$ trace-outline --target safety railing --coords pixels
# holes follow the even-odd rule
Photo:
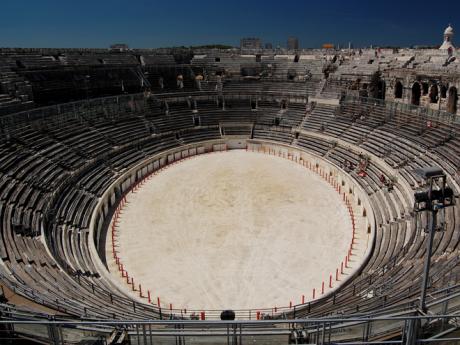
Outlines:
[[[0,321],[0,340],[24,338],[32,338],[38,341],[54,344],[74,344],[92,340],[107,344],[115,342],[133,344],[174,344],[199,343],[204,342],[216,344],[256,344],[305,343],[328,344],[339,343],[354,344],[414,344],[459,342],[460,336],[454,332],[458,327],[457,319],[460,314],[436,315],[400,315],[381,317],[319,318],[288,320],[234,321],[198,321],[170,320],[166,321],[116,320],[99,321],[95,320],[46,319],[34,316],[27,312],[21,312],[2,305],[2,317]]]
[[[430,120],[440,122],[447,124],[460,123],[460,116],[440,110],[435,110],[425,107],[399,102],[392,102],[379,99],[355,96],[348,94],[341,98],[341,104],[354,104],[379,107],[386,110],[390,117],[394,114],[411,114],[423,120]]]

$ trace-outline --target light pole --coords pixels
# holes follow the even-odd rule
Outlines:
[[[431,213],[431,223],[427,230],[428,234],[427,249],[425,256],[424,270],[421,290],[420,303],[420,308],[424,313],[427,311],[426,306],[426,295],[428,286],[429,274],[434,236],[436,230],[438,230],[437,223],[437,215],[438,211],[455,205],[455,201],[452,189],[446,185],[446,176],[442,169],[435,167],[428,167],[416,169],[415,172],[427,182],[428,187],[414,193],[414,212],[418,213],[426,211]]]

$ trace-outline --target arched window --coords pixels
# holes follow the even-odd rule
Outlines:
[[[420,83],[417,82],[413,84],[412,89],[412,93],[411,104],[416,105],[420,105],[421,92],[421,88]]]
[[[399,81],[397,81],[395,85],[394,97],[397,99],[402,99],[403,95],[403,86],[401,82]]]

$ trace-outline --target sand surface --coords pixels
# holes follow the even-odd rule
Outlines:
[[[319,292],[322,280],[329,282],[329,274],[334,274],[347,253],[351,240],[351,221],[347,210],[337,192],[319,176],[297,163],[278,157],[238,150],[226,152],[202,155],[174,164],[151,178],[137,191],[128,195],[128,203],[120,217],[118,239],[120,256],[128,272],[143,289],[151,291],[152,301],[158,296],[165,305],[172,303],[174,308],[201,309],[237,309],[288,306],[290,301],[299,304],[302,296],[311,301],[313,287]]]

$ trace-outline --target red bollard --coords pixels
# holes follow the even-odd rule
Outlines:
[[[134,280],[133,277],[131,277],[132,291],[136,291],[135,290]]]
[[[257,311],[256,314],[256,319],[259,320],[260,320],[260,311]]]
[[[201,320],[205,320],[205,313],[203,310],[200,314]]]
[[[329,288],[332,288],[332,274],[330,275],[329,284]]]
[[[142,288],[140,283],[139,286],[139,294],[141,298],[143,297],[142,294]]]
[[[172,306],[172,303],[169,304],[170,310],[171,312],[173,308]]]
[[[336,281],[340,280],[339,279],[339,270],[337,267],[336,272]]]
[[[147,292],[148,300],[149,305],[151,302],[151,295],[149,289]]]
[[[305,297],[306,296],[302,295],[302,304],[305,304]]]
[[[312,298],[315,299],[315,288],[313,288],[312,294]]]
[[[289,306],[289,308],[292,308],[292,301],[290,301]]]
[[[128,272],[126,272],[126,279],[128,286],[130,284],[130,280],[128,274]]]
[[[160,299],[161,298],[157,297],[157,304],[159,308],[160,306]]]
[[[277,311],[277,307],[275,305],[274,310],[275,314]]]
[[[345,268],[348,268],[348,256],[346,256],[345,259]]]
[[[325,286],[325,284],[323,280],[322,285],[321,294],[324,294]]]

